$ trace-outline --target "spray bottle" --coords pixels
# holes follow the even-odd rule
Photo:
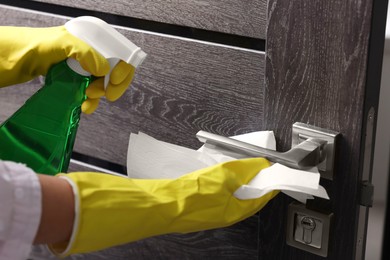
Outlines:
[[[43,87],[25,102],[25,104],[0,126],[0,159],[23,163],[38,173],[53,175],[62,172],[66,172],[68,168],[80,118],[81,110],[81,105],[86,98],[85,91],[92,79],[90,73],[84,70],[75,59],[69,58],[51,67],[47,74]],[[121,59],[136,68],[140,65],[146,56],[142,50],[105,22],[95,17],[84,16],[70,20],[65,25],[66,29],[72,34],[90,45],[109,61],[111,70]],[[111,71],[105,78],[104,83],[106,88]]]

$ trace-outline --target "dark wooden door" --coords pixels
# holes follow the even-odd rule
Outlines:
[[[32,1],[0,0],[1,25],[35,26],[50,26],[63,24],[69,16],[95,15],[121,26],[119,30],[147,52],[149,56],[140,69],[131,88],[119,101],[112,104],[103,100],[95,115],[82,118],[70,171],[87,170],[121,170],[125,164],[128,137],[130,132],[142,131],[159,139],[195,149],[201,145],[194,136],[199,129],[227,136],[260,130],[275,130],[279,151],[287,150],[291,144],[291,125],[297,121],[340,132],[342,136],[337,156],[335,175],[333,181],[321,180],[331,197],[330,202],[314,201],[308,206],[317,210],[328,210],[334,213],[329,255],[326,259],[359,259],[364,250],[366,208],[359,206],[359,186],[362,180],[369,180],[372,137],[366,138],[370,133],[369,125],[375,126],[381,66],[387,1],[371,0],[304,0],[192,1],[124,1],[78,1],[42,0]],[[90,254],[75,256],[74,259],[190,259],[270,260],[277,259],[325,259],[286,245],[287,206],[292,201],[281,193],[258,214],[232,227],[184,235],[168,235],[152,238]],[[19,86],[0,90],[0,120],[4,120],[24,102],[41,84],[39,79]],[[152,30],[155,25],[160,28],[172,28],[162,33]]]
[[[266,128],[276,131],[278,149],[285,150],[291,145],[291,124],[298,121],[337,131],[342,135],[337,152],[336,169],[333,181],[321,180],[322,184],[327,188],[331,198],[330,203],[323,204],[316,200],[307,206],[319,210],[331,210],[334,214],[334,222],[331,231],[330,249],[327,259],[362,259],[364,255],[367,208],[360,206],[360,182],[370,180],[370,174],[373,142],[379,93],[384,35],[386,21],[387,1],[360,1],[354,0],[340,1],[336,0],[326,1],[315,0],[299,1],[269,0],[268,5],[268,18],[265,79],[266,80],[264,121]],[[259,259],[325,259],[289,246],[285,242],[287,208],[291,200],[284,196],[280,196],[269,204],[267,208],[260,212]]]

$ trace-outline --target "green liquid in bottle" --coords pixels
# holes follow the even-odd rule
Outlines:
[[[86,99],[85,90],[91,81],[91,77],[79,75],[69,68],[65,60],[52,67],[47,74],[44,86],[36,93],[16,112],[0,126],[0,159],[23,163],[38,173],[53,175],[62,172],[66,172],[68,168],[73,147],[80,118],[82,102]]]

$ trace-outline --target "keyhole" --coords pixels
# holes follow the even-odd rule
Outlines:
[[[312,242],[312,233],[316,226],[315,220],[313,218],[309,217],[303,217],[301,220],[301,224],[303,228],[303,237],[302,239],[304,243],[309,244]]]

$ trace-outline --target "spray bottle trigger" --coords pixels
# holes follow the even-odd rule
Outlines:
[[[105,74],[104,81],[104,90],[106,90],[107,86],[108,86],[111,74],[112,71],[115,66],[119,63],[120,59],[118,58],[107,58],[108,61],[110,65],[110,70],[108,74],[106,76]]]

